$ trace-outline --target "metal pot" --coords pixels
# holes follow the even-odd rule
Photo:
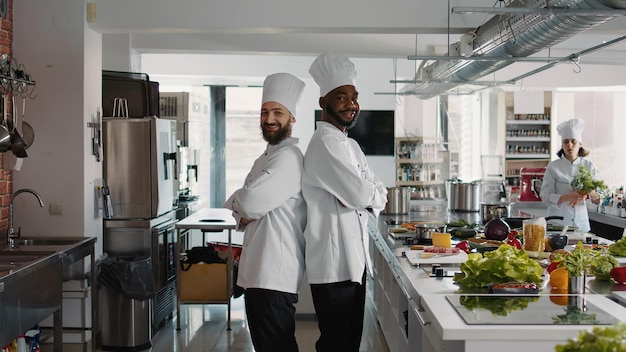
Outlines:
[[[385,214],[408,214],[410,206],[410,198],[411,192],[409,187],[391,187],[387,189],[387,202],[384,209],[382,213]]]
[[[510,203],[499,202],[501,203],[480,203],[480,216],[484,225],[490,220],[494,218],[506,218],[510,217]]]
[[[416,234],[416,239],[421,240],[431,240],[432,238],[432,233],[439,232],[444,232],[445,226],[445,224],[420,224],[422,225],[417,225],[415,226]]]
[[[480,183],[475,181],[474,182],[464,183],[457,179],[446,180],[447,203],[449,211],[458,211],[479,212],[479,204],[481,193]]]

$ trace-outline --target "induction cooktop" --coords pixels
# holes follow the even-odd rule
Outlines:
[[[468,325],[486,325],[497,324],[520,325],[610,325],[616,323],[618,319],[591,303],[587,302],[583,296],[575,295],[513,295],[509,296],[495,295],[447,295],[446,298]]]

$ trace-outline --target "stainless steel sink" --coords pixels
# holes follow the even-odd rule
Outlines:
[[[63,238],[65,239],[55,238],[31,238],[27,239],[16,239],[14,243],[17,246],[48,246],[69,245],[74,244],[80,242],[85,239],[81,238],[71,239]]]
[[[32,262],[42,258],[47,257],[55,253],[55,252],[46,251],[28,252],[1,251],[0,252],[0,264],[13,263],[17,263]]]

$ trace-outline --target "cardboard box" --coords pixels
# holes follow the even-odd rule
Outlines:
[[[180,289],[179,298],[180,301],[227,301],[229,292],[227,285],[227,264],[218,263],[210,264],[192,264],[188,271],[179,270],[180,276],[178,281]]]

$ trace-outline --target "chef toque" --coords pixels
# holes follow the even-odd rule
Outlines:
[[[571,119],[561,123],[557,127],[557,131],[561,137],[561,139],[575,139],[580,142],[582,141],[582,132],[584,128],[584,120],[580,119]]]
[[[319,55],[312,64],[309,70],[309,72],[319,86],[320,88],[320,96],[322,97],[326,96],[329,92],[339,87],[346,85],[350,85],[355,86],[355,81],[356,73],[354,65],[347,56],[328,51]]]
[[[287,73],[278,73],[267,76],[263,85],[262,104],[266,102],[271,101],[279,103],[289,110],[292,115],[296,117],[296,105],[305,87],[305,83],[291,74]]]

